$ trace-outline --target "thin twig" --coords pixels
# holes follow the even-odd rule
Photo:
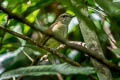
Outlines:
[[[103,11],[95,9],[91,7],[90,8],[94,10],[99,14],[102,19],[103,25],[104,30],[108,37],[110,44],[113,49],[116,49],[117,47],[115,44],[116,42],[111,32],[109,26],[106,24],[105,19],[106,15],[107,16]]]
[[[58,80],[64,80],[61,74],[59,73],[57,74]]]
[[[108,36],[110,44],[113,49],[116,49],[117,48],[115,44],[116,41],[115,40],[112,34],[111,33],[111,32],[108,25],[105,23],[105,20],[104,22],[104,26],[103,24],[104,28],[104,29],[106,33]]]
[[[33,63],[34,61],[35,60],[31,58],[33,57],[31,57],[24,51],[22,51],[25,56]]]

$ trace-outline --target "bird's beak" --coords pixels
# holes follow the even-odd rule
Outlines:
[[[73,15],[71,15],[71,18],[76,17]]]

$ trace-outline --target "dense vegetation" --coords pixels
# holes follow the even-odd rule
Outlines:
[[[120,0],[0,0],[0,80],[30,80],[87,80],[120,80],[120,5]],[[75,16],[69,24],[67,38],[62,38],[56,34],[50,33],[46,31],[50,25],[54,23],[58,16],[63,13],[68,13]],[[62,44],[64,44],[64,46],[57,48],[53,48],[46,46],[40,44],[40,40],[42,39],[43,34],[48,35],[46,36],[52,37],[58,41]]]

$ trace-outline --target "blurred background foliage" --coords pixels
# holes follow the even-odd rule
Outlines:
[[[66,12],[76,16],[86,22],[92,30],[96,31],[98,37],[102,47],[104,51],[104,53],[108,60],[120,66],[120,38],[120,1],[118,0],[75,0],[77,1],[71,0],[21,0],[0,0],[0,5],[3,6],[8,9],[14,13],[18,14],[23,16],[32,23],[46,29],[52,24],[61,13],[65,13]],[[22,67],[30,66],[32,62],[24,55],[24,51],[26,53],[33,58],[33,59],[37,57],[42,57],[45,53],[46,55],[46,51],[35,46],[26,41],[19,38],[15,36],[1,30],[0,31],[0,73],[15,69]],[[28,36],[32,39],[39,41],[41,37],[42,36],[40,32],[35,31],[25,24],[22,23],[16,20],[12,19],[6,14],[1,11],[3,10],[0,10],[0,26],[2,26],[11,30]],[[77,61],[78,62],[83,66],[92,66],[88,55],[82,53],[85,53],[69,48],[65,48],[59,51],[62,53],[73,60]],[[73,18],[69,25],[68,35],[68,39],[70,40],[83,42],[83,38],[80,30],[78,24],[77,17]],[[89,80],[91,79],[84,75],[72,75],[68,76],[64,76],[64,80]],[[47,77],[43,76],[37,77],[29,76],[24,78],[24,80],[38,80],[42,77],[42,80],[57,80],[55,76],[49,76]],[[89,17],[85,17],[84,14],[79,14],[79,10],[76,6],[78,5],[78,3],[81,8],[85,5],[87,6]],[[113,70],[112,75],[114,79],[115,80],[120,80],[120,77]],[[98,80],[98,79],[95,72],[93,76]],[[49,62],[45,63],[42,64],[49,64]],[[114,46],[111,45],[113,42]],[[60,61],[63,62],[63,60]],[[111,33],[108,32],[110,31]],[[112,39],[111,37],[112,34]]]

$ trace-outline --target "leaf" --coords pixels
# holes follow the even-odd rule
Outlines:
[[[95,73],[94,69],[91,67],[76,67],[66,63],[62,64],[59,64],[55,65],[57,64],[51,65],[47,65],[37,66],[33,66],[21,68],[14,70],[3,73],[0,77],[0,79],[5,79],[13,77],[24,76],[29,76],[27,75],[31,76],[35,76],[46,75],[54,75],[58,73],[60,73],[64,75],[78,74],[87,75]]]
[[[112,52],[116,54],[119,54],[120,56],[120,48],[116,48],[118,49],[113,49]]]
[[[119,5],[118,7],[114,2],[111,2],[114,0],[106,0],[102,1],[100,0],[96,0],[96,3],[100,5],[100,7],[104,9],[105,13],[106,13],[111,16],[115,15],[119,15],[120,9]],[[106,4],[107,4],[107,5],[106,6]]]
[[[28,7],[28,9],[22,14],[25,16],[26,16],[32,12],[34,12],[36,10],[48,5],[49,4],[53,2],[53,0],[41,0],[37,2],[36,3],[36,4],[32,6]]]
[[[0,13],[0,25],[2,25],[3,26],[6,22],[6,17],[7,15],[3,13]]]
[[[7,4],[8,2],[7,6],[8,8],[13,9],[19,5],[23,4],[21,3],[26,3],[28,1],[26,0],[11,0],[13,1],[9,0],[6,0]],[[14,1],[14,5],[13,3]]]
[[[119,48],[120,48],[120,42],[118,41],[116,41],[115,45]]]

